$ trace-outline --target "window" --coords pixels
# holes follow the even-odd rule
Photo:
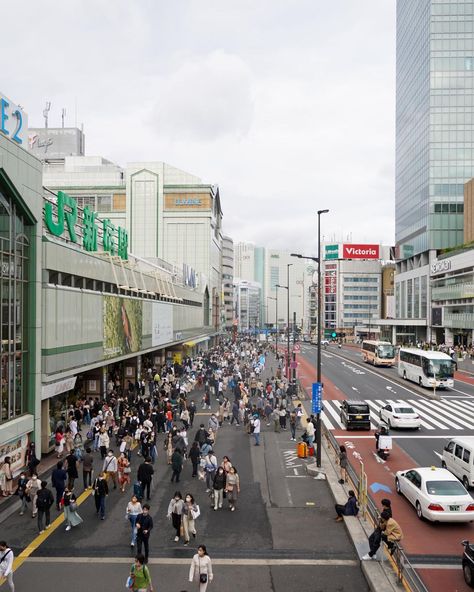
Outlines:
[[[97,212],[101,213],[106,212],[111,212],[112,210],[112,196],[110,195],[99,195],[97,198]]]
[[[279,284],[279,267],[275,266],[271,266],[273,267],[270,267],[270,288],[273,292],[276,288],[276,285]]]
[[[458,445],[456,445],[455,449],[455,453],[454,453],[457,458],[462,459],[462,454],[463,450],[462,446]]]
[[[463,461],[469,464],[470,460],[470,451],[465,449],[464,448],[463,455]]]
[[[454,451],[455,443],[453,442],[449,442],[447,446],[445,448],[446,451],[451,453],[452,455]]]

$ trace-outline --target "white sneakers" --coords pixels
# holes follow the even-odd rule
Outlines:
[[[361,558],[361,560],[376,560],[376,555],[372,556],[368,553]]]
[[[174,541],[177,542],[179,541],[179,537],[177,536],[175,536]]]
[[[72,526],[68,525],[65,530],[67,531],[71,530],[71,527]]]

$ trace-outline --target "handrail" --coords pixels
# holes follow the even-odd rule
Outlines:
[[[405,552],[400,544],[396,544],[393,550],[393,554],[389,554],[389,559],[399,581],[412,592],[429,592],[427,588],[414,568],[411,564]],[[353,489],[359,491],[359,499],[361,503],[361,515],[366,519],[368,518],[374,527],[378,523],[379,517],[379,512],[376,503],[367,491],[367,479],[365,474],[362,460],[359,458],[361,472],[359,476],[351,463],[348,463],[346,471],[348,476],[353,485]],[[326,440],[328,448],[332,448],[336,458],[338,458],[339,450],[339,444],[331,431],[322,424],[323,434]],[[362,484],[364,491],[360,490]]]

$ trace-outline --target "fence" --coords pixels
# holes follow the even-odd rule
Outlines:
[[[349,462],[347,468],[347,474],[349,479],[353,485],[353,489],[358,491],[358,497],[360,508],[360,515],[371,523],[373,527],[378,523],[379,517],[379,511],[374,501],[369,494],[367,488],[367,476],[365,472],[363,461],[358,453],[354,454],[359,463],[359,473]],[[397,576],[398,581],[412,592],[429,592],[418,574],[411,564],[401,545],[396,545],[394,549],[393,555],[388,555],[391,564]],[[337,459],[339,452],[339,444],[331,432],[323,425],[323,433],[326,439],[328,449],[333,451]]]

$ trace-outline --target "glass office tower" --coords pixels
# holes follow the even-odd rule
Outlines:
[[[474,64],[473,1],[435,0],[397,0],[396,126],[396,243],[399,248],[399,256],[403,259],[430,249],[438,249],[460,245],[463,241],[463,184],[474,176],[473,166],[474,130],[473,125],[474,93],[473,84]]]

